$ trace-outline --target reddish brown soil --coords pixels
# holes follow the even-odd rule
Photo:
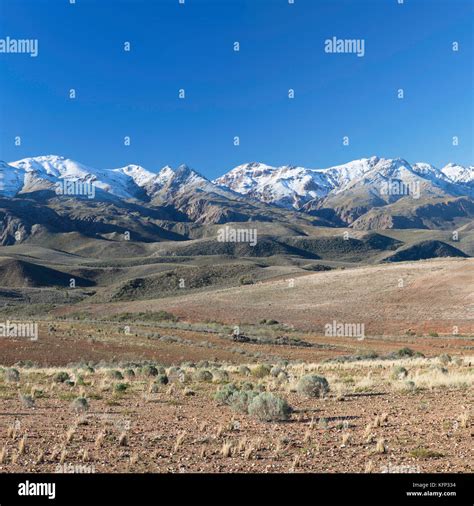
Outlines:
[[[132,325],[131,335],[125,335],[119,331],[124,325],[119,323],[79,322],[60,321],[54,323],[55,332],[48,331],[49,322],[40,322],[38,341],[4,339],[0,339],[0,363],[4,365],[12,365],[20,361],[30,360],[41,366],[61,366],[82,361],[128,361],[153,360],[166,365],[177,364],[186,361],[213,360],[220,362],[225,361],[236,363],[259,361],[250,355],[244,356],[234,350],[239,349],[246,350],[249,354],[260,353],[264,356],[272,357],[276,356],[290,360],[302,360],[308,362],[318,362],[341,355],[350,355],[366,350],[373,350],[382,356],[406,346],[427,356],[435,356],[445,353],[460,355],[472,355],[472,339],[460,337],[415,337],[417,336],[367,338],[361,341],[353,337],[328,337],[304,333],[298,334],[303,340],[319,346],[309,348],[293,346],[281,346],[245,343],[236,343],[231,340],[222,338],[216,333],[136,324]],[[146,335],[154,332],[164,335],[175,336],[192,342],[194,344],[164,343],[156,339],[149,339]],[[206,342],[210,343],[210,347],[199,346]],[[286,335],[282,330],[278,335]]]
[[[462,407],[472,403],[472,392],[456,390],[402,394],[377,391],[372,393],[348,396],[341,402],[333,397],[325,400],[302,400],[295,394],[288,395],[289,400],[296,410],[290,421],[281,423],[264,423],[234,412],[210,399],[211,388],[195,388],[196,395],[192,397],[165,393],[157,394],[148,402],[136,395],[128,394],[114,406],[109,406],[102,400],[92,400],[87,425],[79,425],[70,443],[65,443],[66,431],[76,423],[76,416],[70,413],[68,402],[55,399],[38,399],[36,409],[27,410],[16,400],[0,400],[0,448],[6,445],[8,456],[17,449],[21,434],[28,433],[26,452],[15,463],[0,464],[0,471],[17,472],[55,471],[60,457],[51,458],[54,446],[66,448],[65,464],[83,465],[80,452],[87,448],[89,455],[88,465],[93,466],[96,472],[134,471],[139,472],[288,472],[296,462],[296,472],[363,472],[368,462],[372,460],[374,472],[381,472],[386,465],[413,466],[421,472],[473,472],[472,428],[459,428],[456,419]],[[384,412],[389,414],[387,422],[371,431],[375,439],[384,438],[386,454],[375,454],[376,442],[367,443],[364,431],[368,423]],[[439,452],[440,456],[424,458],[410,456],[410,452],[417,448]],[[118,439],[126,423],[130,423],[127,446],[119,446]],[[328,428],[308,427],[312,418],[328,418]],[[13,423],[19,421],[16,440],[6,438],[7,427]],[[96,449],[94,443],[98,433],[104,429],[108,431],[102,448]],[[233,446],[231,457],[222,456],[221,449],[226,440]],[[45,452],[45,463],[34,463],[40,449]],[[342,432],[351,434],[351,440],[346,446],[342,446]],[[345,421],[349,424],[345,430],[336,428],[336,423]],[[175,449],[177,436],[183,432],[183,442]],[[240,451],[236,448],[244,437],[248,443]],[[244,455],[245,447],[254,447],[248,459]],[[137,459],[130,467],[130,455]],[[276,450],[278,439],[282,448]]]
[[[166,310],[179,316],[188,321],[215,321],[232,324],[257,323],[263,319],[275,319],[303,330],[324,334],[324,325],[335,321],[346,323],[364,323],[366,335],[403,335],[410,329],[418,333],[435,332],[452,335],[456,328],[460,334],[474,334],[474,293],[472,289],[474,281],[474,259],[437,259],[429,261],[370,266],[316,273],[295,278],[293,285],[287,280],[272,280],[252,285],[160,299],[107,304],[87,304],[60,309],[57,313],[62,314],[82,310],[94,315],[105,315],[118,313]]]

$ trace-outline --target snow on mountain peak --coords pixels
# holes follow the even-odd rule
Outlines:
[[[448,174],[458,182],[464,182],[472,179],[472,169],[460,168],[452,164],[441,171],[427,163],[419,163],[412,165],[402,158],[388,159],[374,156],[355,160],[347,163],[326,168],[314,169],[291,166],[274,167],[261,163],[255,162],[239,165],[213,182],[221,186],[229,188],[239,193],[253,197],[268,203],[272,203],[284,207],[292,207],[299,209],[306,203],[314,199],[342,193],[353,188],[365,186],[373,186],[377,188],[389,179],[397,179],[407,182],[413,182],[421,177],[425,180],[425,184],[445,189],[446,181],[450,181]]]
[[[158,170],[151,170],[135,164],[113,169],[96,169],[59,155],[47,155],[22,159],[10,164],[0,162],[0,195],[9,196],[52,188],[62,179],[71,179],[93,184],[104,192],[123,199],[153,197],[162,191],[179,193],[198,189],[218,193],[229,189],[246,196],[283,207],[300,209],[308,202],[365,186],[378,186],[389,178],[407,181],[418,179],[437,191],[441,189],[455,195],[470,195],[473,191],[466,187],[472,186],[474,179],[474,166],[464,167],[452,162],[440,170],[430,164],[421,162],[411,165],[403,158],[387,159],[373,156],[326,168],[308,168],[291,165],[286,165],[275,167],[258,161],[239,165],[211,183],[204,177],[186,165],[180,165],[176,170],[167,165]]]
[[[474,166],[465,167],[454,163],[450,163],[441,169],[441,172],[444,174],[454,182],[466,184],[474,182]]]

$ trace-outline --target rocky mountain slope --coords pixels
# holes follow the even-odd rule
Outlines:
[[[426,163],[409,164],[405,159],[367,158],[328,168],[312,169],[291,166],[273,167],[259,163],[241,165],[212,182],[185,164],[175,169],[168,166],[158,169],[147,169],[136,164],[114,169],[93,168],[60,156],[50,155],[24,159],[8,164],[0,161],[0,213],[3,223],[0,240],[4,244],[11,244],[16,231],[26,236],[45,230],[52,233],[76,231],[87,234],[93,232],[109,238],[131,231],[136,239],[142,241],[187,239],[198,227],[233,222],[277,222],[336,227],[351,227],[362,230],[398,228],[452,229],[467,225],[474,216],[474,166],[466,167],[450,164],[440,169]]]

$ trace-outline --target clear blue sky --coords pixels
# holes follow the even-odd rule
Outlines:
[[[309,167],[324,167],[367,156],[403,157],[412,162],[425,161],[441,166],[450,161],[473,165],[474,67],[473,29],[474,7],[473,0],[406,0],[403,6],[393,0],[296,0],[293,6],[286,0],[187,0],[184,6],[176,0],[77,0],[74,6],[67,0],[0,0],[0,37],[39,39],[39,56],[0,54],[0,158],[9,161],[42,154],[60,154],[97,167],[112,168],[135,162],[151,169],[186,163],[212,179],[241,163],[258,160],[272,165],[297,164]],[[365,39],[365,56],[324,53],[324,40],[332,37]],[[397,88],[405,88],[405,100],[396,99]],[[77,90],[77,100],[68,99],[69,88]],[[186,89],[186,100],[178,100],[178,89]],[[20,148],[13,145],[16,134],[23,138]],[[131,41],[131,52],[123,52],[124,41]],[[452,52],[452,41],[459,41],[460,52]],[[122,145],[125,135],[131,136],[131,147]],[[342,136],[350,137],[350,147],[342,146]],[[295,89],[295,100],[287,99],[288,89]],[[452,147],[452,136],[459,136],[460,146]],[[240,52],[233,52],[233,41],[240,41]],[[232,144],[236,134],[242,141],[238,148]]]

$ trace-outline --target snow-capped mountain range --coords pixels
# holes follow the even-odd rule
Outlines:
[[[59,182],[66,180],[93,184],[97,190],[120,199],[150,200],[171,192],[175,194],[185,190],[210,192],[222,195],[237,194],[281,207],[300,210],[310,202],[333,198],[349,192],[357,192],[362,188],[376,194],[380,192],[381,186],[389,181],[397,181],[407,184],[421,184],[426,195],[474,196],[474,166],[466,167],[451,163],[440,169],[426,163],[409,163],[402,159],[366,158],[327,168],[313,169],[296,166],[273,167],[262,163],[249,163],[238,166],[212,182],[183,164],[177,169],[166,166],[158,170],[150,170],[135,164],[113,169],[96,169],[60,156],[50,155],[23,159],[10,163],[0,162],[0,196],[10,197],[42,190],[54,189]]]
[[[402,159],[367,158],[328,168],[312,169],[291,166],[273,167],[258,162],[241,165],[212,182],[185,165],[152,169],[133,164],[113,169],[93,168],[61,156],[50,155],[28,158],[10,163],[0,162],[0,244],[14,244],[19,231],[24,238],[49,236],[53,234],[75,231],[81,233],[109,233],[130,230],[141,240],[151,241],[186,237],[190,234],[208,233],[207,225],[251,221],[292,228],[296,223],[326,227],[348,227],[359,230],[375,230],[396,228],[450,230],[461,227],[471,227],[474,220],[474,168],[451,164],[439,169],[427,163],[409,163]]]
[[[179,179],[184,172],[188,172],[186,184],[207,183],[206,179],[184,166],[174,170],[167,166],[158,171],[150,171],[138,165],[130,165],[114,169],[99,169],[86,166],[78,162],[57,155],[50,155],[24,159],[8,164],[0,161],[0,195],[13,196],[40,190],[54,189],[57,184],[64,180],[69,180],[93,184],[95,188],[113,196],[123,199],[142,199],[144,195],[153,196],[156,192],[174,179]]]
[[[472,196],[474,180],[474,166],[465,167],[451,163],[440,169],[426,163],[416,163],[412,165],[402,159],[387,159],[371,157],[328,168],[312,169],[294,166],[273,167],[258,163],[251,163],[238,166],[213,182],[244,195],[248,195],[264,202],[299,209],[309,201],[339,194],[362,186],[380,188],[384,182],[397,180],[407,184],[417,182],[434,187],[452,194]]]

